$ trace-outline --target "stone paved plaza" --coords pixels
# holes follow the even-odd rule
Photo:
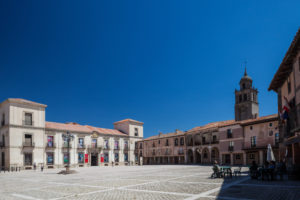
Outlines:
[[[59,199],[63,200],[80,199],[88,200],[92,199],[121,200],[125,199],[134,200],[144,199],[147,200],[159,200],[164,199],[171,200],[176,199],[181,200],[200,200],[223,199],[227,200],[244,199],[270,199],[275,200],[300,199],[300,182],[284,181],[266,182],[250,180],[248,176],[244,175],[237,177],[222,179],[210,179],[211,170],[211,166],[178,166],[129,166],[76,168],[77,173],[70,175],[58,175],[59,169],[50,169],[43,172],[37,171],[27,171],[4,173],[0,173],[0,200],[5,199]]]

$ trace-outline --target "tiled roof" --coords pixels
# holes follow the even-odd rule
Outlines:
[[[23,104],[27,104],[35,106],[44,107],[44,108],[48,106],[47,105],[38,103],[36,102],[31,101],[20,98],[8,98],[8,99],[3,102],[3,103],[5,102],[18,103]]]
[[[172,137],[177,136],[181,136],[185,134],[183,131],[178,131],[176,132],[175,132],[163,134],[160,133],[159,135],[152,136],[145,139],[144,140],[144,141],[158,139]]]
[[[102,134],[116,135],[123,136],[127,136],[127,134],[121,132],[115,129],[110,129],[95,127],[87,125],[80,125],[76,123],[72,122],[73,123],[66,123],[46,122],[46,129],[51,129],[65,131],[75,132],[88,133],[92,133],[95,131]]]
[[[190,133],[189,132],[199,131],[203,131],[215,128],[218,128],[232,125],[239,124],[240,122],[233,120],[228,120],[224,121],[221,121],[217,122],[209,123],[203,126],[196,127],[186,132]]]
[[[245,120],[241,121],[241,125],[253,124],[260,123],[265,122],[263,121],[268,121],[277,120],[278,118],[278,114],[272,114],[274,115],[269,115],[261,117],[255,118],[257,119],[253,119]]]
[[[145,124],[144,123],[136,120],[130,119],[126,119],[122,120],[119,121],[115,122],[114,123],[114,124],[128,122],[132,122],[141,124]]]

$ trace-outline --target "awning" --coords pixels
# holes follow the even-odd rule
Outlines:
[[[300,136],[298,136],[300,135],[296,136],[292,138],[290,138],[287,142],[286,140],[285,145],[288,145],[296,143],[300,143]]]

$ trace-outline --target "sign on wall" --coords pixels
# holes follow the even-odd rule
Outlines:
[[[88,163],[88,154],[85,154],[85,163]]]

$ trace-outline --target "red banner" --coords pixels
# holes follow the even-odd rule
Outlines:
[[[104,161],[104,157],[102,155],[101,159],[101,163],[105,162]]]
[[[88,163],[88,154],[85,154],[85,163]]]

